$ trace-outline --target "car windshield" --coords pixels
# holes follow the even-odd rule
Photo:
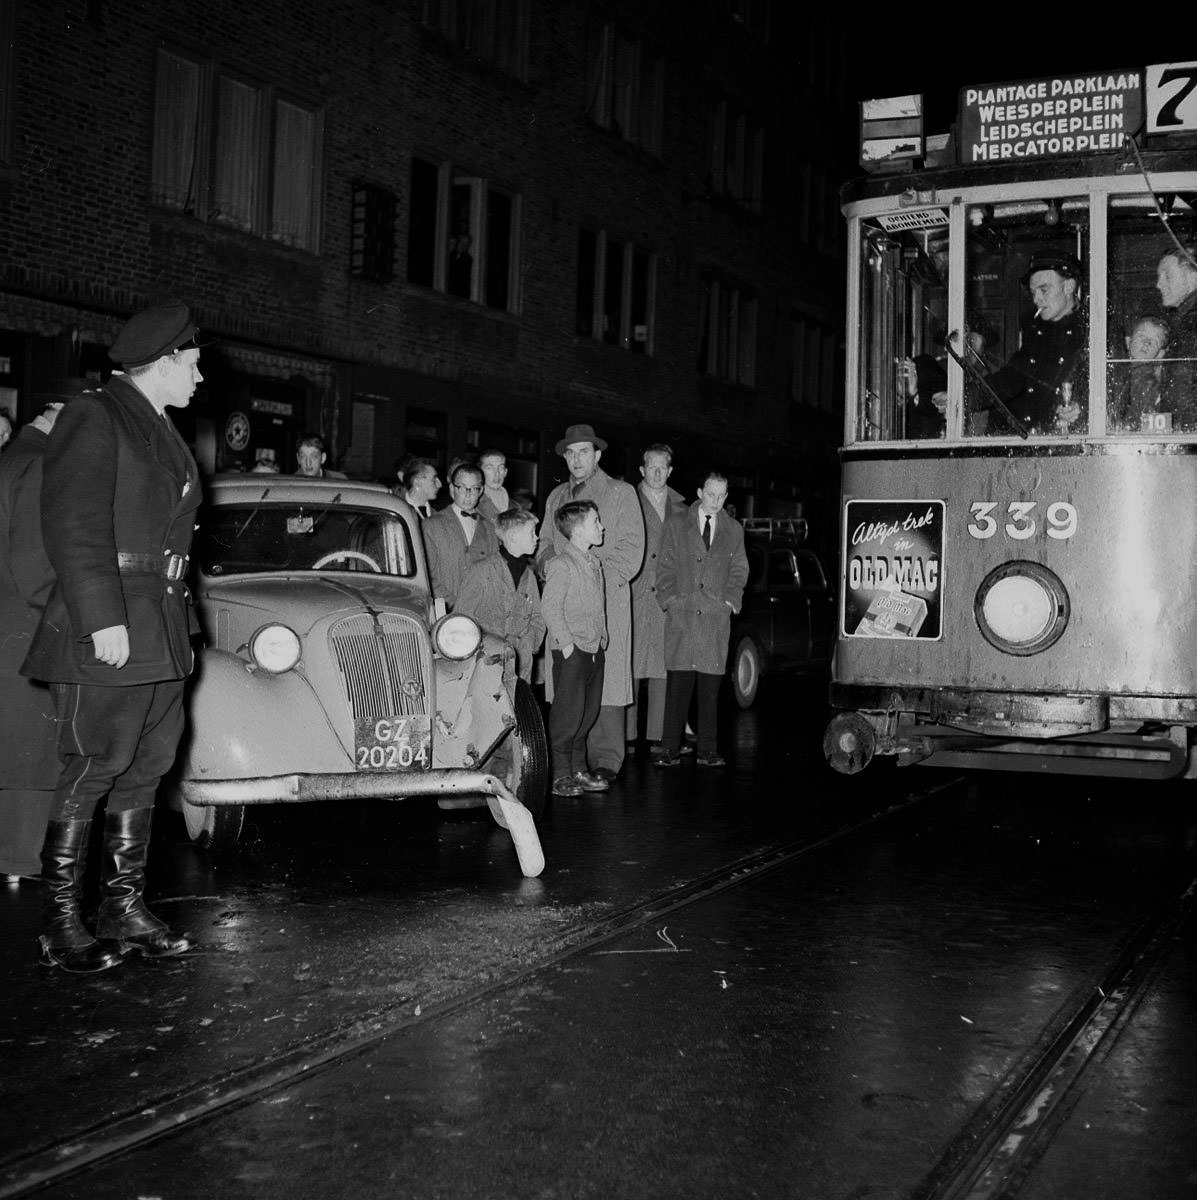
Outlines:
[[[304,503],[256,503],[211,506],[203,513],[196,541],[196,556],[204,575],[215,576],[234,574],[309,571],[362,572],[410,578],[417,570],[409,530],[400,515],[381,509],[357,508],[340,504]]]

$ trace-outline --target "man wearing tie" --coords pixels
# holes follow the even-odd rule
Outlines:
[[[452,468],[449,487],[453,503],[421,522],[421,530],[423,535],[434,597],[443,599],[450,610],[456,602],[467,565],[499,552],[497,537],[491,523],[480,518],[477,509],[483,488],[483,476],[479,467],[470,463],[461,463]]]
[[[740,610],[748,569],[742,526],[723,510],[729,483],[724,475],[713,471],[706,476],[694,505],[666,520],[657,566],[657,599],[665,613],[665,663],[667,670],[664,735],[661,754],[653,761],[657,767],[677,767],[690,700],[697,686],[698,706],[696,763],[703,767],[725,767],[717,745],[717,703],[720,684],[726,669],[731,614]]]

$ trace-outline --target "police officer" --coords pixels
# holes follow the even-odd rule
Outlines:
[[[184,578],[200,491],[196,462],[166,411],[187,406],[201,378],[196,326],[186,305],[174,301],[137,313],[125,324],[108,353],[122,367],[103,388],[65,407],[45,447],[42,499],[42,536],[56,579],[21,673],[50,683],[59,725],[58,750],[61,766],[42,855],[42,962],[71,971],[88,972],[112,968],[128,952],[167,957],[191,949],[191,940],[174,933],[145,907],[142,895],[154,800],[160,780],[174,761],[184,722],[183,687],[194,660],[189,637],[199,629]],[[107,797],[97,941],[81,922],[80,895],[92,816]]]
[[[1088,336],[1079,292],[1083,271],[1080,263],[1072,254],[1049,251],[1034,254],[1022,282],[1029,290],[1036,309],[1021,346],[1003,367],[985,379],[1026,430],[1041,433],[1065,430],[1080,417],[1087,402],[1087,358]],[[989,424],[990,432],[1004,432],[1008,427],[1008,420],[991,410]],[[974,411],[992,406],[992,400],[986,395],[970,405]]]

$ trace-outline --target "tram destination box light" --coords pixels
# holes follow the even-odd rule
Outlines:
[[[860,106],[860,165],[869,173],[909,170],[915,161],[924,159],[923,95],[919,94],[861,101]]]

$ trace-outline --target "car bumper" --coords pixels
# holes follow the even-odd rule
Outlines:
[[[187,779],[180,785],[184,802],[203,807],[212,806],[310,802],[346,799],[397,799],[428,795],[434,796],[483,795],[495,821],[510,832],[524,876],[537,877],[544,868],[543,852],[531,813],[496,776],[483,771],[437,769],[423,772],[295,774],[221,780]]]

